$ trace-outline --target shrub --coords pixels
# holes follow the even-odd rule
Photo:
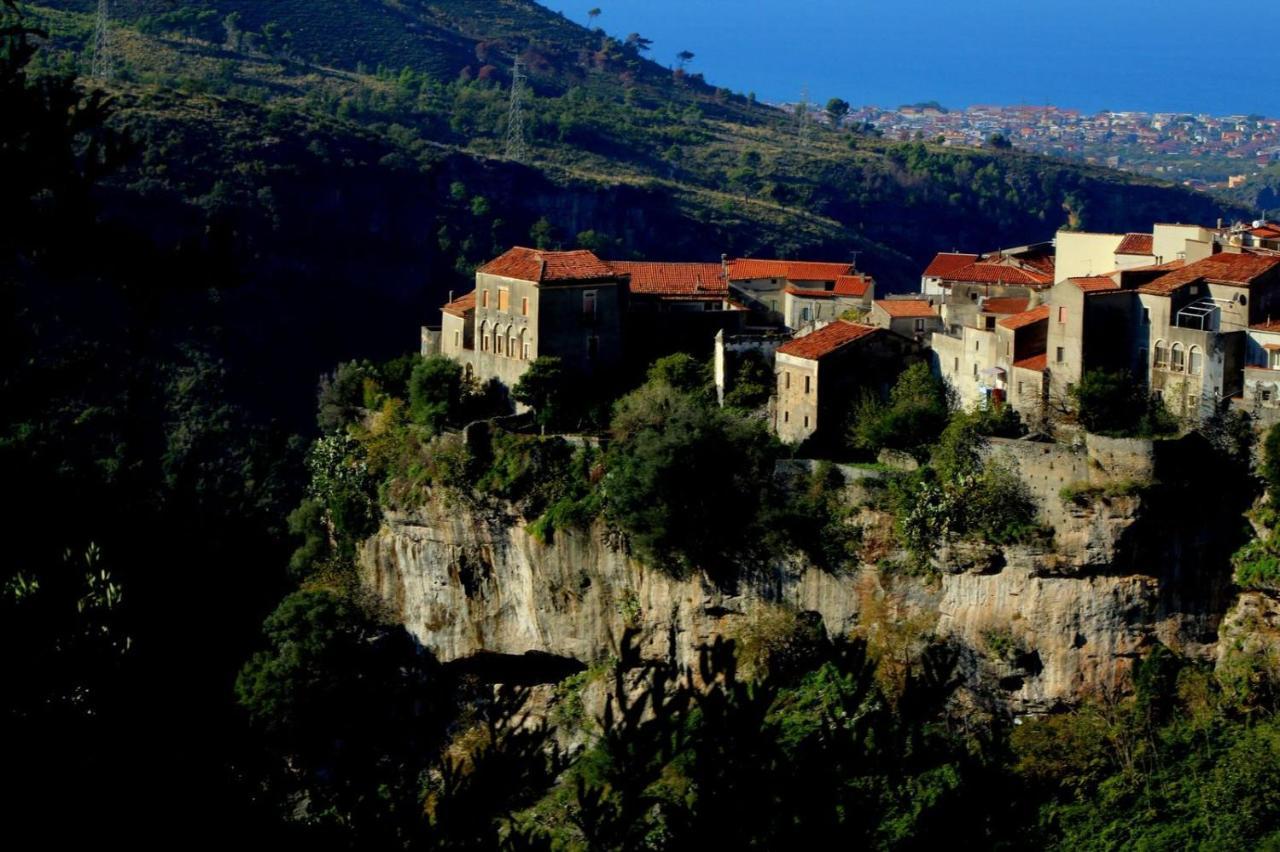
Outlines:
[[[1071,388],[1070,394],[1076,409],[1077,419],[1086,430],[1093,433],[1121,437],[1148,437],[1177,431],[1178,421],[1160,401],[1149,396],[1141,384],[1127,371],[1092,370],[1085,373],[1080,382]]]
[[[535,420],[543,429],[555,428],[567,422],[574,407],[575,393],[575,378],[568,373],[559,357],[540,356],[535,359],[513,388],[512,396],[516,401],[529,407],[533,411]]]
[[[317,399],[317,423],[322,432],[338,431],[356,420],[365,402],[365,381],[373,377],[372,369],[367,362],[350,361],[339,364],[333,373],[322,376],[319,385]]]
[[[928,454],[928,448],[946,426],[954,404],[953,395],[943,379],[934,375],[926,363],[916,363],[904,370],[893,387],[887,402],[867,393],[856,406],[851,416],[852,422],[848,438],[853,447],[873,453],[885,448],[907,451],[921,459]]]
[[[439,433],[459,408],[462,390],[462,367],[456,362],[441,355],[419,360],[413,368],[408,383],[410,418],[433,434]]]
[[[765,359],[755,351],[747,351],[743,356],[735,373],[731,389],[725,394],[724,401],[726,406],[744,410],[758,409],[767,402],[773,391],[773,373]]]

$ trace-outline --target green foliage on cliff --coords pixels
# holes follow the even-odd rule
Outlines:
[[[1176,417],[1158,400],[1148,394],[1143,384],[1135,381],[1131,373],[1124,371],[1090,370],[1070,391],[1080,424],[1089,432],[1118,437],[1150,437],[1175,433],[1180,428]]]
[[[886,402],[873,395],[866,396],[855,406],[850,418],[849,440],[853,448],[875,455],[884,448],[908,452],[923,460],[942,431],[955,407],[954,394],[943,379],[934,375],[928,364],[922,362],[911,365],[899,376]]]

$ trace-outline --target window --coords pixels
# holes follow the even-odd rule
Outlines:
[[[1270,369],[1280,369],[1280,350],[1272,350],[1268,353],[1269,357],[1269,365]]]
[[[806,394],[810,393],[811,387],[811,376],[806,375],[804,385],[804,393]]]
[[[1271,401],[1272,396],[1272,392],[1269,388],[1261,390],[1261,399],[1263,402],[1267,402]]]
[[[784,423],[789,423],[789,411],[784,411],[783,416]]]
[[[1143,307],[1143,318],[1142,320],[1144,325],[1150,325],[1150,309],[1146,307]]]
[[[1023,396],[1024,392],[1024,382],[1020,381],[1017,384],[1017,396],[1019,397]]]
[[[1179,372],[1183,371],[1184,365],[1184,351],[1181,343],[1176,342],[1172,344],[1171,351],[1170,369],[1175,372]]]
[[[972,366],[972,374],[974,379],[976,380],[978,375],[978,366],[976,362]]]
[[[500,355],[504,354],[505,343],[506,337],[499,329],[495,327],[494,332],[494,350],[495,354]]]
[[[456,349],[461,348],[460,335],[460,331],[455,330],[454,335],[454,348]]]
[[[789,389],[791,385],[790,378],[790,371],[784,371],[785,383],[785,389]]]
[[[975,340],[975,352],[976,352],[980,351],[980,345],[981,341],[979,340]]]
[[[517,346],[517,339],[514,333],[509,330],[507,353],[509,357],[515,358],[519,358],[519,350]]]
[[[521,316],[528,316],[529,312],[529,301],[528,297],[522,297],[521,304]]]
[[[590,319],[596,318],[597,298],[597,291],[591,290],[583,291],[583,317]]]
[[[954,358],[953,372],[958,373],[959,371],[959,360],[958,356]]]
[[[1188,356],[1188,371],[1191,375],[1196,376],[1201,375],[1202,369],[1202,352],[1198,347],[1192,346],[1189,351]]]
[[[1238,296],[1238,301],[1241,306],[1245,306],[1249,303],[1246,295],[1242,294]]]
[[[1198,295],[1200,290],[1199,285],[1194,284],[1189,287],[1189,291],[1190,295]]]
[[[978,295],[976,291],[972,291],[974,292],[970,292],[969,296],[972,301],[976,301],[978,297]]]
[[[810,318],[810,310],[807,306],[801,309],[801,320],[807,322]]]
[[[481,291],[481,308],[489,308],[489,291],[485,289]]]
[[[525,338],[525,329],[521,329],[518,336],[519,354],[519,358],[522,360],[528,360],[528,351],[529,345]]]
[[[1168,348],[1164,341],[1158,339],[1155,345],[1155,359],[1154,363],[1157,368],[1163,369],[1167,368],[1168,360]]]
[[[481,347],[481,351],[488,351],[489,347],[489,341],[487,327],[487,322],[481,321],[479,332]]]
[[[804,428],[809,428],[809,416],[805,414],[804,419]]]
[[[1057,314],[1058,317],[1057,322],[1064,325],[1067,321],[1067,308],[1064,306],[1059,306]]]
[[[510,289],[507,287],[500,287],[498,290],[498,301],[497,310],[504,312],[509,311],[510,293]]]
[[[923,332],[925,327],[925,322],[923,318],[917,318],[915,321],[915,332]]]
[[[1065,359],[1065,353],[1063,347],[1056,347],[1055,359],[1057,363],[1063,363]]]
[[[985,318],[985,330],[995,330],[995,316],[989,316]]]

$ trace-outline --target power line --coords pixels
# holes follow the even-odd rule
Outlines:
[[[90,75],[94,78],[103,80],[112,78],[114,74],[114,57],[111,42],[109,0],[98,0]]]
[[[513,63],[511,88],[506,141],[506,155],[508,159],[522,163],[527,161],[529,154],[524,121],[524,91],[526,78],[518,55]]]
[[[801,99],[796,108],[797,122],[797,137],[801,148],[807,148],[810,141],[811,134],[809,94],[807,83],[802,90]]]

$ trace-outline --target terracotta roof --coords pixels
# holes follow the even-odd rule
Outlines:
[[[1162,276],[1140,288],[1141,292],[1162,295],[1167,295],[1200,280],[1246,287],[1259,277],[1280,265],[1280,257],[1240,253],[1220,253],[1186,265],[1179,269]]]
[[[1270,223],[1266,223],[1259,227],[1250,229],[1250,234],[1256,237],[1267,239],[1275,239],[1280,238],[1280,226]]]
[[[1153,249],[1153,234],[1130,233],[1125,235],[1114,253],[1122,255],[1152,255]]]
[[[942,252],[937,254],[922,273],[924,277],[946,277],[956,269],[961,268],[975,262],[979,259],[979,255],[953,252]]]
[[[1055,273],[1056,265],[1056,259],[1055,255],[1048,253],[1043,254],[1031,254],[1018,256],[1018,261],[1024,265],[1029,266],[1040,273],[1051,276]]]
[[[767,278],[776,278],[794,281],[804,280],[835,281],[838,277],[852,273],[852,265],[847,263],[749,259],[735,259],[729,261],[728,277],[730,281]]]
[[[1122,289],[1119,284],[1111,278],[1106,276],[1087,276],[1068,279],[1068,281],[1087,295],[1096,293]]]
[[[608,264],[619,273],[630,275],[630,292],[644,295],[706,297],[723,298],[728,292],[727,283],[724,279],[721,263],[679,263],[624,261],[613,261]]]
[[[1250,325],[1250,329],[1263,332],[1276,333],[1280,333],[1280,320],[1269,320],[1265,322]]]
[[[476,302],[476,291],[474,290],[469,293],[446,304],[442,309],[443,312],[458,317],[464,317],[467,312],[474,310]]]
[[[1002,314],[1016,314],[1026,311],[1029,303],[1029,298],[1007,297],[986,299],[982,304],[982,311],[987,313]]]
[[[818,360],[856,341],[882,330],[875,327],[843,321],[836,321],[804,336],[792,339],[778,348],[776,353],[789,355],[808,360]]]
[[[806,298],[835,298],[842,295],[832,290],[827,290],[815,288],[808,288],[791,286],[787,286],[783,291],[789,295]]]
[[[1012,367],[1043,372],[1047,366],[1047,354],[1042,353],[1038,355],[1032,356],[1012,363]]]
[[[1019,329],[1041,321],[1047,321],[1050,311],[1049,305],[1040,305],[1035,308],[1000,319],[999,323],[1002,327],[1010,329]]]
[[[520,247],[514,247],[481,267],[478,272],[537,283],[559,281],[588,281],[614,278],[618,275],[612,267],[587,250],[562,251],[550,251]]]
[[[894,300],[876,300],[874,304],[882,308],[890,317],[898,318],[936,317],[937,309],[927,301],[920,299],[896,299]]]
[[[1122,271],[1125,272],[1162,271],[1169,271],[1183,268],[1186,264],[1185,259],[1177,259],[1164,263],[1130,268]]]
[[[1052,284],[1052,276],[1048,274],[1024,269],[1014,266],[982,262],[975,262],[955,269],[945,274],[936,276],[944,280],[955,282],[964,282],[1018,285],[1035,288]]]
[[[869,288],[873,283],[871,278],[865,275],[852,274],[841,276],[835,280],[834,290],[835,294],[859,297],[865,296]]]

